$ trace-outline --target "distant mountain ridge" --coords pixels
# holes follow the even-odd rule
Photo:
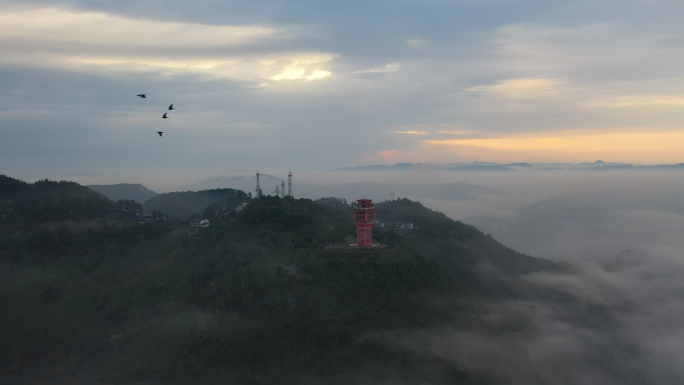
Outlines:
[[[106,185],[88,185],[87,187],[93,190],[101,193],[111,200],[116,201],[120,199],[132,199],[139,203],[142,203],[159,194],[147,188],[141,184],[137,184],[119,183],[120,184]]]
[[[684,170],[684,163],[672,164],[650,165],[635,165],[627,163],[617,162],[606,162],[599,160],[594,162],[568,163],[530,163],[526,162],[512,163],[503,163],[481,162],[477,161],[468,163],[462,162],[434,165],[419,163],[414,164],[410,163],[399,163],[392,165],[375,165],[334,168],[329,171],[353,172],[354,171],[372,172],[387,171],[399,172],[415,170],[438,171],[477,172],[503,172],[518,171],[523,169],[548,171],[555,170],[561,171],[566,170],[589,170],[596,171],[619,170]]]
[[[221,176],[207,179],[179,186],[175,191],[198,191],[223,188],[232,188],[241,190],[247,192],[254,192],[256,188],[256,175],[240,175],[227,177],[221,174]],[[263,192],[269,194],[274,189],[276,184],[280,184],[284,180],[287,184],[286,177],[281,178],[268,174],[260,173],[260,184]]]

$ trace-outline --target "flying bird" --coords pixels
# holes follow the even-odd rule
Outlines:
[[[174,110],[175,108],[174,109],[173,104],[171,104],[168,108],[168,110]]]
[[[163,119],[167,119],[168,117],[167,118],[167,113],[164,113],[162,117]]]
[[[161,138],[163,133],[163,132],[156,132],[158,133]]]
[[[146,98],[146,95],[148,94],[138,94],[137,96],[142,98]]]

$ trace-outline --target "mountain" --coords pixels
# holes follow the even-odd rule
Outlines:
[[[74,182],[60,181],[40,180],[34,183],[28,183],[0,174],[0,230],[6,233],[26,232],[47,221],[81,220],[106,216],[107,210],[113,208],[113,203],[102,194]]]
[[[133,200],[139,203],[143,203],[149,199],[157,195],[157,193],[148,189],[141,184],[135,184],[119,183],[121,184],[105,185],[88,185],[88,187],[93,190],[101,193],[111,200],[116,201],[122,199]]]
[[[424,165],[420,163],[415,164],[409,163],[398,163],[390,166],[386,165],[376,165],[364,166],[348,167],[333,169],[330,171],[403,171],[419,169],[424,168],[432,168],[428,165]]]
[[[577,168],[571,168],[575,170],[608,171],[641,170],[641,171],[648,170],[684,170],[684,162],[679,164],[665,164],[659,165],[645,166],[641,165],[637,166],[629,164],[623,164],[603,165],[591,167]]]
[[[473,164],[471,165],[463,165],[452,167],[444,168],[444,170],[451,171],[477,172],[492,172],[511,171],[515,169],[510,168],[506,165],[487,165]]]
[[[217,217],[193,235],[169,236],[173,226],[163,223],[104,229],[87,233],[49,232],[38,237],[10,238],[0,243],[3,263],[0,273],[0,298],[12,299],[0,301],[0,324],[12,326],[0,328],[0,369],[7,384],[77,383],[145,384],[231,383],[363,383],[365,378],[385,377],[405,383],[419,383],[424,373],[445,373],[432,383],[484,384],[487,375],[446,361],[389,346],[374,334],[440,328],[447,324],[461,325],[484,308],[470,312],[463,304],[486,298],[520,297],[530,290],[533,283],[521,278],[521,274],[559,269],[551,262],[517,253],[474,228],[405,198],[377,204],[377,215],[388,225],[374,230],[375,238],[385,246],[362,251],[348,245],[348,237],[355,235],[355,226],[345,201],[328,198],[319,203],[306,199],[266,197],[250,200],[244,209],[231,217]],[[396,230],[388,223],[409,220],[417,226],[412,230]],[[203,194],[220,197],[223,191]]]
[[[462,162],[451,163],[439,165],[400,163],[393,165],[379,165],[348,167],[330,170],[332,171],[360,172],[371,171],[377,172],[388,171],[402,172],[409,171],[447,171],[470,172],[495,172],[532,170],[541,171],[575,170],[594,171],[637,170],[684,170],[684,163],[676,164],[665,164],[648,166],[617,162],[606,162],[599,160],[593,162],[569,163],[529,163],[525,162],[504,164],[500,163],[482,162],[477,161],[468,163]]]
[[[514,167],[519,167],[530,168],[534,167],[530,164],[528,163],[510,163],[512,164],[508,164],[505,166]]]
[[[227,177],[222,175],[218,177],[206,179],[181,186],[175,189],[177,191],[197,191],[213,189],[231,188],[254,193],[256,186],[256,175],[251,175],[247,176],[243,175],[233,176]],[[260,176],[260,184],[264,194],[272,194],[276,185],[280,185],[284,181],[287,189],[287,175],[281,178],[271,175],[262,173]],[[299,184],[303,183],[295,179],[295,183]]]
[[[421,170],[424,171],[436,171],[440,170],[451,171],[510,171],[512,169],[502,164],[483,162],[474,162],[470,163],[452,163],[444,165],[432,165],[417,163],[418,164],[406,163],[398,163],[390,166],[384,165],[379,165],[361,166],[332,169],[331,171],[343,171],[347,172],[362,171],[371,171],[376,172],[391,171],[400,172]],[[522,162],[517,164],[510,164],[510,166],[527,167]]]
[[[204,190],[196,192],[192,191],[165,193],[156,195],[145,202],[144,207],[145,212],[160,211],[173,218],[182,219],[187,219],[192,216],[201,217],[212,217],[234,209],[237,206],[249,200],[248,195],[239,189],[220,189]]]

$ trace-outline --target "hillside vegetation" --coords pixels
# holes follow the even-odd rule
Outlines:
[[[127,200],[133,200],[139,203],[143,203],[149,199],[159,194],[148,189],[141,184],[134,184],[120,183],[122,184],[106,185],[88,185],[88,187],[93,190],[101,193],[114,201],[122,199]]]
[[[101,194],[74,182],[41,180],[34,183],[28,183],[0,174],[0,234],[14,233],[18,231],[23,233],[36,226],[40,222],[71,219],[77,220],[104,216],[106,208],[112,208],[113,204],[108,198]]]
[[[431,256],[442,265],[449,268],[457,279],[484,294],[496,296],[511,294],[520,288],[520,283],[509,281],[498,274],[492,274],[491,271],[515,275],[535,272],[541,269],[557,269],[556,265],[547,260],[527,256],[509,248],[498,242],[490,236],[483,233],[473,226],[449,218],[442,213],[428,209],[420,203],[406,199],[377,203],[377,218],[383,221],[396,222],[413,222],[417,229],[401,231],[403,241],[409,243],[421,252]],[[374,230],[375,236],[390,242],[397,235],[393,230],[380,229]]]
[[[166,193],[157,195],[144,202],[144,207],[146,212],[159,211],[166,213],[170,217],[183,220],[193,217],[214,217],[227,211],[233,210],[236,206],[249,201],[251,197],[243,191],[229,188],[196,191],[191,191]]]
[[[378,216],[419,223],[415,232],[378,231],[377,236],[390,246],[383,249],[364,251],[327,247],[342,242],[356,231],[347,205],[333,197],[320,200],[266,197],[251,201],[240,213],[214,218],[210,226],[191,236],[172,237],[169,222],[75,233],[63,229],[19,238],[3,237],[0,246],[0,366],[5,382],[15,384],[119,384],[304,383],[349,384],[371,376],[399,378],[416,383],[425,367],[441,368],[444,383],[479,383],[479,376],[435,359],[428,360],[388,346],[370,336],[377,332],[435,327],[462,317],[458,306],[445,306],[441,299],[492,295],[492,285],[484,281],[476,266],[481,260],[512,282],[518,272],[552,268],[549,262],[524,256],[502,246],[473,227],[454,221],[409,199],[378,204]],[[288,275],[280,265],[294,265],[299,274]]]

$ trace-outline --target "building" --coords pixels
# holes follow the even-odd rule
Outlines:
[[[205,227],[205,228],[209,226],[210,222],[208,219],[203,219],[201,220],[193,220],[190,222],[190,226],[197,228],[200,227]]]
[[[414,225],[413,222],[399,222],[395,223],[395,228],[399,230],[408,229],[414,229]]]

